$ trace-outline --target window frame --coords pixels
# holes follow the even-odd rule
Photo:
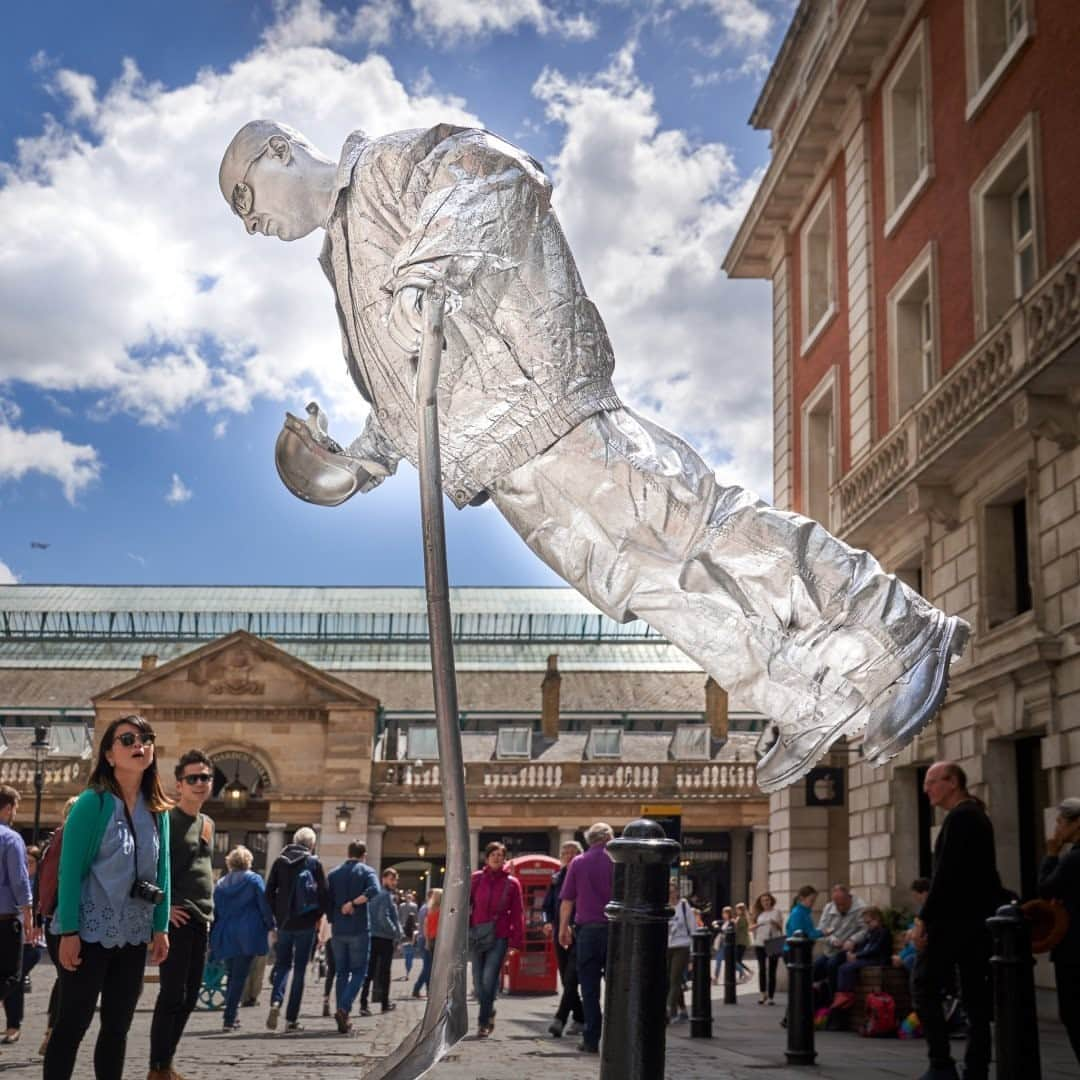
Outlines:
[[[933,388],[941,374],[940,328],[941,324],[936,241],[929,241],[912,261],[888,293],[886,305],[890,424],[894,426]],[[920,278],[927,276],[927,298],[930,305],[933,336],[931,348],[931,370],[921,392],[902,409],[900,398],[900,309]],[[920,365],[926,364],[920,343]],[[919,319],[921,333],[923,315],[920,311]]]
[[[497,729],[495,756],[497,760],[519,761],[532,759],[532,745],[533,727],[526,725],[504,725]],[[504,736],[525,734],[526,745],[524,751],[509,751],[502,746]]]
[[[908,43],[895,61],[883,87],[882,94],[885,176],[885,214],[884,233],[886,237],[892,234],[933,179],[934,171],[931,76],[928,21],[923,19],[914,30]],[[918,111],[922,122],[922,162],[914,180],[905,192],[899,194],[895,189],[895,174],[896,160],[894,136],[894,96],[898,84],[916,60],[920,66],[921,105]]]
[[[709,761],[711,754],[711,730],[707,724],[678,724],[672,737],[671,746],[671,755],[673,759],[680,761]],[[703,753],[686,753],[686,747],[680,743],[680,736],[687,731],[693,732],[695,736],[703,735],[704,740]]]
[[[1026,45],[1035,36],[1035,22],[1032,0],[965,0],[964,19],[965,61],[967,96],[965,119],[969,123],[980,113]],[[984,74],[980,72],[979,23],[991,4],[999,4],[1004,22],[1005,46],[1001,55]],[[1009,31],[1010,12],[1018,6],[1022,17],[1021,26],[1010,40]]]
[[[437,761],[439,756],[438,751],[437,725],[420,723],[421,724],[410,724],[406,732],[405,761]],[[430,756],[415,753],[413,747],[413,733],[418,731],[429,732],[433,732],[435,736],[435,749],[434,754]]]
[[[833,180],[829,179],[807,215],[800,231],[800,298],[802,341],[800,353],[806,356],[838,312],[837,222]],[[824,309],[814,325],[810,327],[810,294],[809,253],[810,235],[817,225],[820,218],[826,211],[829,216],[827,266],[827,297]]]
[[[832,528],[833,508],[832,489],[841,477],[839,380],[836,366],[832,365],[813,390],[804,400],[801,407],[801,430],[800,434],[801,454],[802,507],[805,516],[814,517],[811,503],[810,454],[811,418],[820,411],[818,407],[826,398],[830,398],[831,426],[831,444],[827,447],[830,478],[826,492],[826,514],[815,519],[827,528]]]
[[[590,728],[586,745],[586,756],[588,760],[596,760],[609,761],[620,760],[622,756],[622,745],[624,733],[624,729],[620,727],[602,726]],[[602,752],[597,750],[595,743],[598,735],[605,736],[612,735],[616,736],[617,747],[614,753]]]

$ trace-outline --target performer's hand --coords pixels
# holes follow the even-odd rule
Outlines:
[[[81,952],[81,938],[76,934],[61,937],[59,945],[58,956],[61,967],[71,972],[75,972],[82,963]]]
[[[166,960],[169,950],[169,940],[168,935],[164,932],[154,932],[150,947],[150,962],[155,965],[160,965]]]

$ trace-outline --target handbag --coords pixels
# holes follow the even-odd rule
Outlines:
[[[782,934],[768,939],[764,945],[764,950],[767,957],[778,957],[783,954],[786,944],[786,940]]]

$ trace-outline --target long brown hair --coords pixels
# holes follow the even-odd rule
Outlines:
[[[113,767],[108,761],[106,754],[113,746],[117,729],[124,724],[134,727],[140,732],[154,734],[152,727],[145,718],[136,713],[113,720],[104,731],[99,745],[97,761],[89,779],[89,787],[100,792],[108,791],[118,798],[123,799]],[[143,772],[140,788],[148,809],[154,813],[168,811],[172,805],[161,785],[157,767],[156,746],[154,755],[149,765]]]
[[[772,901],[773,906],[771,910],[778,910],[776,899],[771,893],[766,891],[759,895],[755,900],[753,904],[751,913],[756,920],[764,910],[763,899],[768,896]]]

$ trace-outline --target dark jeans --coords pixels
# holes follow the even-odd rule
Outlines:
[[[931,1067],[944,1069],[953,1066],[948,1030],[942,1007],[942,998],[946,988],[952,984],[954,967],[959,971],[961,999],[969,1020],[969,1033],[965,1057],[966,1075],[974,1080],[980,1080],[988,1075],[991,1048],[989,983],[991,942],[988,932],[979,927],[964,924],[930,928],[927,947],[917,956],[914,973],[915,1009],[923,1025]]]
[[[369,935],[367,931],[353,935],[341,935],[332,937],[330,943],[332,956],[337,974],[337,1009],[346,1014],[350,1013],[357,996],[365,982],[369,963],[370,947]]]
[[[147,949],[145,944],[106,948],[99,944],[82,941],[81,946],[81,965],[72,973],[60,967],[58,977],[61,983],[58,1017],[47,1045],[43,1074],[44,1080],[71,1080],[80,1044],[93,1019],[95,1009],[100,995],[100,1027],[94,1051],[94,1067],[96,1080],[122,1080],[127,1037],[138,999],[142,989]]]
[[[165,962],[160,965],[159,991],[153,1014],[150,1033],[150,1069],[169,1069],[189,1016],[196,1006],[203,978],[210,925],[193,917],[185,925],[169,927],[169,952]]]
[[[485,951],[473,950],[471,956],[475,994],[479,1003],[479,1026],[485,1026],[491,1022],[495,1012],[494,1003],[499,987],[500,975],[508,944],[506,938],[495,938],[494,945]]]
[[[372,935],[370,942],[370,954],[368,970],[360,997],[361,1009],[367,1008],[370,989],[373,1002],[380,1004],[384,1012],[390,1003],[391,968],[394,950],[394,943],[393,939]]]
[[[685,974],[690,960],[690,946],[669,947],[667,951],[668,967],[668,979],[666,1001],[666,1006],[669,1017],[675,1018],[680,1010],[685,1013],[686,1009],[686,1004],[683,986]]]
[[[21,985],[22,977],[23,947],[23,930],[21,921],[17,914],[0,920],[0,997],[4,998],[16,988]]]
[[[758,969],[760,993],[766,995],[769,1000],[774,999],[776,987],[776,976],[780,955],[767,956],[764,946],[755,946]]]
[[[325,999],[329,999],[334,986],[335,979],[337,974],[337,966],[331,938],[326,944],[324,950],[324,957],[326,974],[325,978],[323,995]]]
[[[555,1017],[564,1024],[570,1016],[578,1023],[584,1025],[584,1013],[579,988],[576,951],[572,945],[570,949],[565,949],[555,941],[555,948],[558,968],[563,990]]]
[[[575,946],[577,954],[577,969],[584,1014],[583,1042],[590,1048],[599,1048],[602,1032],[601,981],[605,973],[609,930],[607,923],[590,923],[577,927]]]
[[[284,1000],[285,988],[291,971],[292,977],[286,1013],[286,1021],[293,1024],[298,1019],[305,981],[307,966],[311,956],[315,935],[315,928],[302,930],[279,930],[272,976],[271,1006],[280,1006]]]
[[[224,961],[227,975],[223,1021],[223,1025],[230,1026],[237,1022],[238,1010],[242,999],[247,977],[255,957],[250,955],[241,955],[232,957]]]
[[[6,996],[3,1003],[6,1016],[6,1025],[8,1029],[20,1029],[24,1014],[25,993],[23,981],[39,961],[42,951],[39,946],[24,945],[23,949],[22,972],[22,977],[17,985]]]
[[[426,943],[422,951],[421,959],[422,965],[421,972],[413,988],[413,994],[418,995],[421,990],[429,987],[432,969],[435,941],[434,940]]]
[[[842,950],[832,955],[820,955],[813,962],[812,976],[815,983],[824,981],[828,983],[830,997],[836,993],[839,968],[847,961],[846,953]]]
[[[61,982],[59,977],[60,967],[58,959],[58,953],[60,937],[50,932],[48,920],[45,927],[45,941],[49,956],[57,972],[57,977],[53,983],[47,1007],[47,1030],[51,1031],[55,1027],[59,1006],[59,993]]]
[[[1066,1030],[1075,1056],[1080,1062],[1080,963],[1070,963],[1063,961],[1056,961],[1054,965],[1060,1018]]]

